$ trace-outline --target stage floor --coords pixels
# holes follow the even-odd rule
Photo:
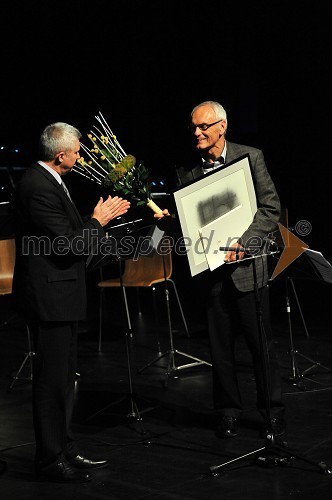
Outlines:
[[[290,334],[281,291],[275,288],[272,307],[275,343],[280,362],[287,421],[287,432],[284,438],[285,456],[295,455],[288,465],[281,461],[269,468],[263,466],[262,452],[252,453],[267,444],[259,436],[259,427],[262,421],[255,409],[255,388],[248,351],[241,337],[237,341],[239,377],[245,411],[240,421],[240,434],[231,440],[218,440],[213,433],[216,421],[212,406],[211,367],[205,364],[180,369],[182,365],[192,362],[191,356],[209,362],[209,345],[204,321],[184,289],[180,290],[191,338],[186,337],[174,300],[171,294],[171,311],[174,353],[170,352],[169,330],[163,301],[159,306],[159,323],[155,323],[150,290],[141,290],[138,302],[135,290],[129,290],[128,297],[133,327],[131,336],[125,336],[122,324],[120,296],[117,290],[110,291],[105,298],[105,312],[102,351],[98,353],[98,306],[96,294],[91,294],[88,320],[81,325],[79,339],[79,371],[74,419],[74,430],[87,454],[111,459],[109,468],[95,472],[91,483],[75,485],[35,482],[33,474],[34,442],[31,409],[31,381],[17,380],[9,393],[7,389],[27,350],[26,334],[21,319],[13,316],[0,330],[1,379],[0,457],[7,462],[7,468],[0,478],[1,498],[8,500],[30,499],[103,500],[143,499],[214,500],[241,500],[330,499],[332,494],[332,475],[322,473],[319,464],[325,462],[332,469],[332,341],[329,315],[316,296],[312,297],[315,309],[304,307],[306,331],[297,310],[293,313],[292,332],[296,360],[302,377],[293,381],[293,358],[290,353]],[[2,321],[11,313],[10,299],[3,298]],[[30,375],[28,363],[21,374]],[[210,468],[221,465],[213,476]],[[167,377],[168,362],[173,369]]]

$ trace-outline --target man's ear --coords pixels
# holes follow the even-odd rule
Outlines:
[[[60,151],[62,152],[57,153],[55,159],[55,163],[57,164],[61,164],[64,160],[64,155],[65,155],[64,151]]]

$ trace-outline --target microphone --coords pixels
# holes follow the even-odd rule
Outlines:
[[[227,247],[221,246],[220,248],[219,246],[219,251],[223,251],[227,252],[229,251],[234,252],[237,254],[241,252],[246,253],[250,255],[253,254],[254,256],[258,254],[258,252],[259,248],[256,246],[243,248],[245,247]],[[264,238],[265,243],[264,244],[261,248],[264,253],[268,253],[269,252],[272,254],[276,253],[279,251],[279,247],[275,241],[268,238]],[[275,247],[275,249],[269,250],[267,247],[270,245]]]
[[[238,253],[242,252],[246,252],[246,249],[241,247],[219,247],[219,250],[222,251],[232,251]]]

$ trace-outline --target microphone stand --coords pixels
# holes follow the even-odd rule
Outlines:
[[[272,427],[270,407],[270,388],[269,365],[269,360],[266,336],[264,326],[262,319],[261,300],[257,281],[256,266],[255,261],[257,257],[253,256],[252,261],[255,299],[257,320],[259,332],[259,338],[262,357],[263,369],[263,376],[266,405],[266,422],[268,432],[266,436],[264,446],[224,463],[210,466],[209,469],[212,475],[216,476],[219,472],[223,472],[226,466],[237,462],[245,458],[259,453],[256,463],[270,467],[279,465],[284,466],[290,465],[291,461],[295,458],[299,459],[309,464],[317,467],[319,471],[325,474],[332,474],[332,469],[328,468],[325,462],[314,462],[286,448],[286,443],[280,440],[280,436],[275,435]],[[250,249],[229,247],[220,247],[219,251],[233,251],[237,253],[250,253]],[[259,257],[268,256],[276,252],[271,252],[266,254],[260,254]]]
[[[109,404],[93,414],[87,419],[89,420],[102,413],[109,408],[114,406],[122,401],[129,400],[129,405],[130,409],[126,416],[129,421],[134,421],[138,422],[140,429],[140,434],[145,436],[146,432],[142,420],[142,414],[153,409],[152,407],[139,412],[136,397],[133,391],[130,345],[129,344],[131,335],[131,331],[128,316],[126,310],[127,305],[126,301],[125,288],[123,284],[122,273],[122,260],[118,255],[117,257],[119,267],[120,285],[122,296],[121,304],[122,314],[123,332],[125,339],[126,354],[127,362],[128,378],[129,392],[120,399],[114,403]]]
[[[168,383],[169,378],[173,372],[184,369],[189,368],[203,364],[209,366],[213,366],[209,362],[188,354],[175,348],[173,341],[173,335],[171,318],[170,303],[170,296],[169,292],[168,283],[169,279],[167,277],[165,258],[164,253],[162,257],[164,280],[165,294],[166,302],[167,320],[169,337],[170,345],[170,349],[164,352],[159,352],[158,356],[137,371],[140,373],[144,370],[152,365],[164,357],[169,355],[167,368],[165,372],[164,388],[166,388]],[[177,354],[189,359],[192,360],[191,362],[186,364],[177,366],[175,358]]]
[[[127,415],[127,419],[138,422],[141,430],[141,434],[146,434],[146,431],[143,425],[142,414],[150,411],[154,408],[150,407],[145,409],[141,411],[139,411],[137,403],[137,396],[133,391],[131,354],[130,349],[131,332],[130,328],[128,315],[126,311],[126,301],[125,288],[123,282],[122,275],[122,271],[121,260],[119,257],[120,284],[123,299],[122,302],[122,311],[123,319],[127,361],[128,377],[129,391],[128,396],[130,407],[130,411]]]

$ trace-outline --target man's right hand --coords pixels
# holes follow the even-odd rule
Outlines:
[[[159,219],[163,218],[165,216],[170,216],[170,214],[168,210],[169,209],[164,209],[161,214],[157,213],[154,214],[154,218]]]
[[[224,259],[224,262],[227,263],[231,262],[235,262],[244,258],[244,252],[241,252],[237,251],[237,248],[243,248],[241,247],[243,246],[238,243],[234,243],[234,244],[230,246],[235,249],[233,250],[228,251]]]
[[[99,200],[93,211],[92,217],[98,220],[101,226],[105,226],[109,221],[122,215],[126,213],[130,207],[130,202],[121,198],[117,196],[113,197],[113,198],[109,195],[105,202],[102,197]]]

